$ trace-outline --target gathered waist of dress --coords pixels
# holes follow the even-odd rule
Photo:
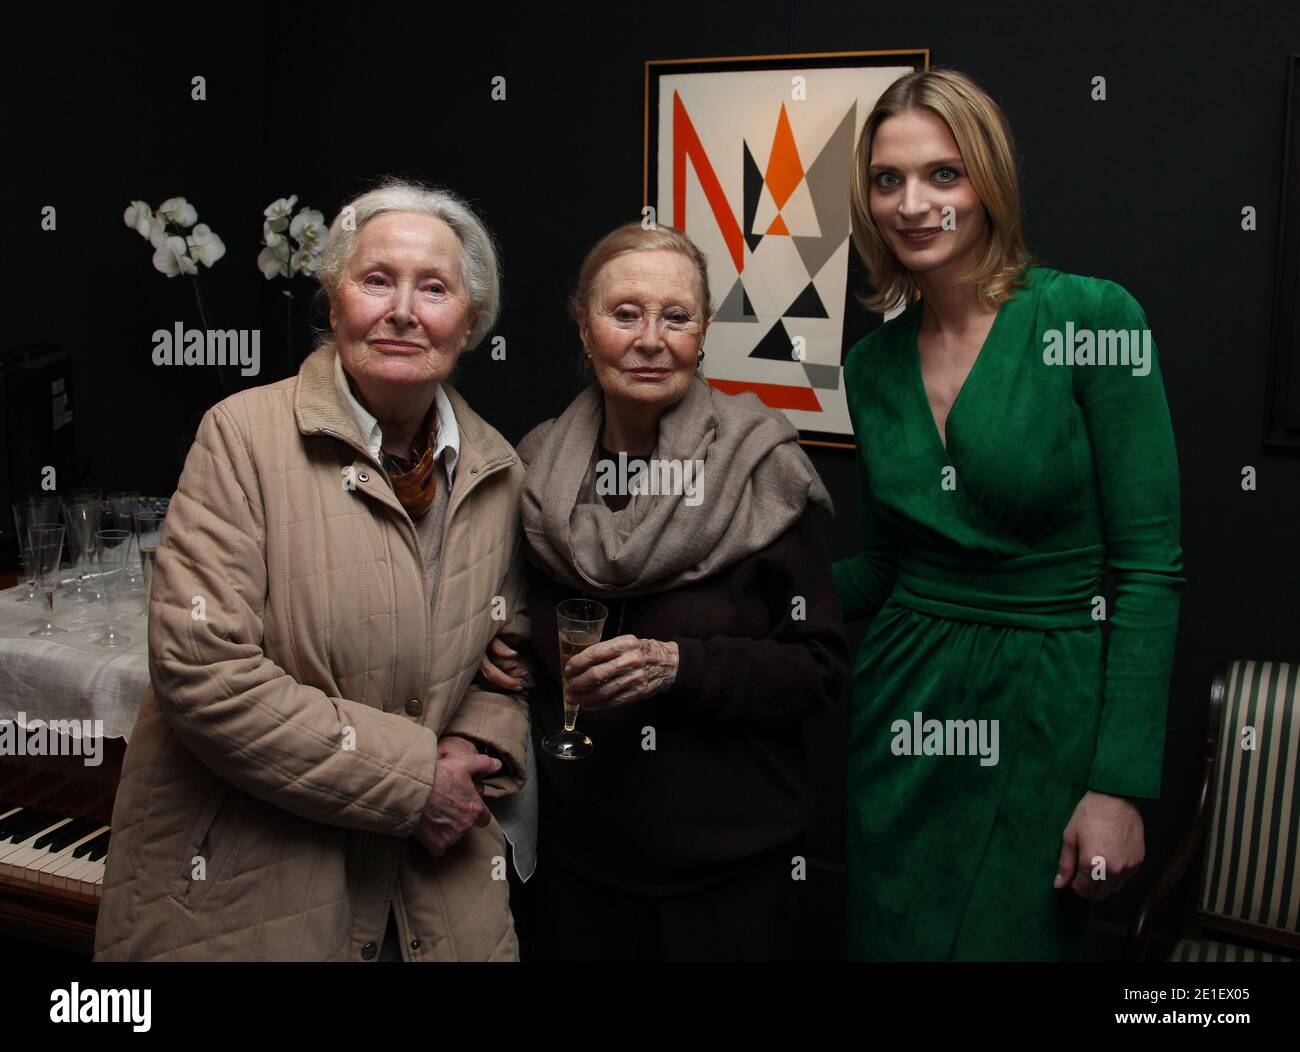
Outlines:
[[[974,559],[953,554],[913,548],[900,552],[897,581],[890,599],[899,606],[935,616],[980,623],[1038,630],[1058,630],[1099,626],[1096,598],[1101,592],[1105,547],[1097,545],[1078,549],[1022,555],[1004,559]]]

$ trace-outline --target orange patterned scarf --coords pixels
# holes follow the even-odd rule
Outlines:
[[[413,457],[403,457],[383,452],[383,465],[388,474],[395,493],[404,508],[413,520],[422,517],[432,504],[435,496],[437,478],[433,453],[434,445],[433,437],[436,426],[436,401],[431,405],[420,432],[412,446]]]

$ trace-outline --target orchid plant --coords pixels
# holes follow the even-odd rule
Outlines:
[[[286,352],[290,375],[294,370],[294,358],[292,350],[293,316],[293,295],[292,279],[300,274],[311,278],[317,271],[327,232],[324,216],[320,211],[305,207],[292,215],[298,200],[297,194],[278,199],[264,209],[263,246],[256,263],[266,279],[287,278],[291,284],[281,291],[287,300]]]
[[[191,278],[201,323],[205,331],[209,329],[199,285],[199,263],[210,268],[226,254],[226,248],[221,238],[205,223],[198,223],[198,210],[183,197],[173,197],[164,201],[155,212],[145,201],[133,200],[123,214],[124,223],[150,242],[155,250],[152,259],[154,268],[169,278],[185,275]],[[224,390],[226,384],[219,367],[218,376]]]

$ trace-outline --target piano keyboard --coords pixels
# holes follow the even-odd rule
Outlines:
[[[72,818],[35,807],[23,807],[0,802],[0,877],[26,884],[97,898],[101,897],[110,832],[109,827],[93,819]]]

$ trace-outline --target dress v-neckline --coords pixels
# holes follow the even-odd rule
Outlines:
[[[911,328],[910,356],[917,389],[931,433],[937,442],[945,459],[949,459],[945,435],[959,403],[981,363],[986,357],[991,342],[1008,305],[1013,300],[1006,300],[998,308],[990,327],[970,368],[950,406],[944,421],[944,428],[941,432],[933,412],[926,387],[919,353],[919,330],[923,317],[923,301],[917,301],[916,319]]]

